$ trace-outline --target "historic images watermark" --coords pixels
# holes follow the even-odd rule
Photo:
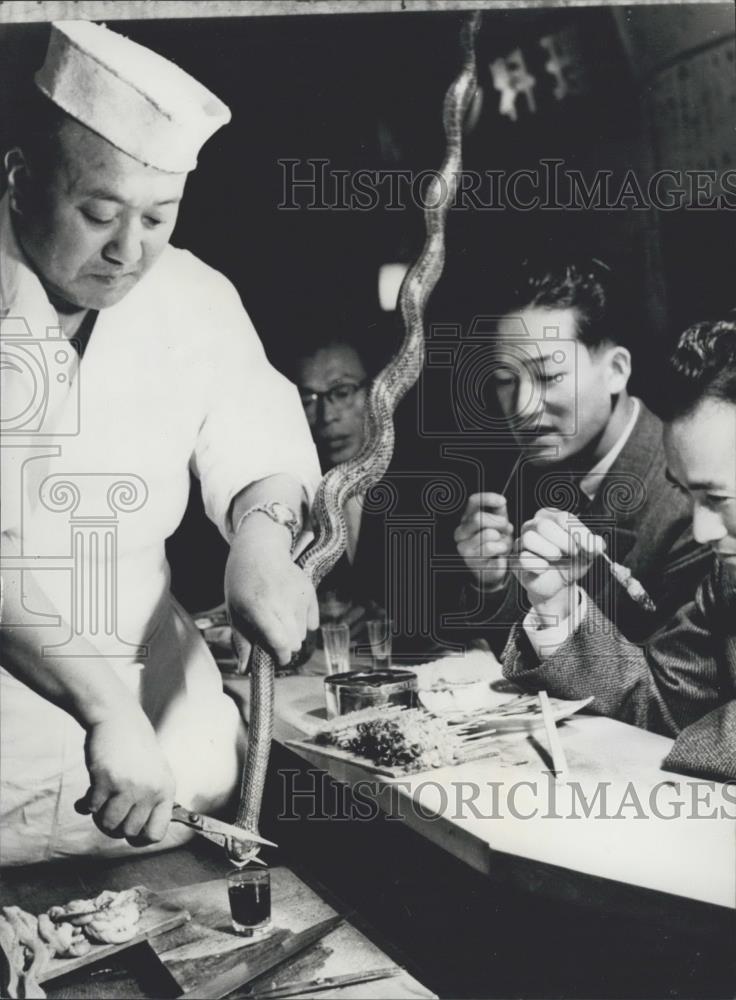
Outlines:
[[[449,781],[392,779],[390,783],[368,778],[358,780],[350,786],[335,783],[319,768],[283,769],[279,770],[280,794],[279,821],[372,821],[382,813],[390,820],[406,820],[414,817],[428,821],[447,819],[547,821],[568,820],[622,821],[629,820],[736,820],[736,784],[678,777],[660,780],[651,786],[635,780],[584,782],[557,779],[551,771],[523,780],[478,782],[457,780]]]
[[[534,169],[462,171],[457,178],[457,191],[453,193],[455,211],[582,211],[586,210],[629,211],[676,211],[684,208],[715,211],[736,209],[736,169],[661,169],[644,176],[631,168],[621,173],[602,169],[590,174],[566,165],[563,159],[542,158]],[[288,211],[339,211],[366,212],[378,209],[393,211],[441,207],[451,195],[450,187],[438,171],[429,169],[417,172],[405,169],[341,169],[325,158],[281,158],[277,162],[281,175],[281,197],[277,208]],[[437,194],[433,203],[424,202],[431,181]]]

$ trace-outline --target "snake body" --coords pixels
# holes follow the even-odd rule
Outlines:
[[[393,414],[397,404],[416,381],[422,368],[424,349],[424,309],[443,269],[445,256],[445,218],[455,196],[461,165],[463,120],[477,89],[475,42],[481,15],[475,12],[464,20],[461,31],[462,67],[447,90],[443,106],[443,122],[446,139],[445,155],[441,168],[432,176],[424,196],[425,241],[418,258],[408,271],[400,289],[399,302],[405,333],[398,352],[373,381],[367,401],[364,443],[357,456],[332,468],[321,480],[311,511],[315,540],[297,562],[316,587],[341,556],[347,539],[343,509],[347,499],[362,494],[385,475],[392,457],[394,444]],[[274,702],[274,663],[269,654],[259,646],[254,649],[251,661],[251,691],[248,745],[236,822],[244,830],[257,833],[261,803],[271,746]],[[241,866],[257,859],[260,848],[231,843],[227,851],[232,862]]]

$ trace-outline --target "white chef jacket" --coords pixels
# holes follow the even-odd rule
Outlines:
[[[117,304],[100,312],[82,361],[58,330],[58,317],[14,238],[6,196],[0,203],[0,317],[2,341],[2,554],[21,555],[24,574],[32,572],[67,626],[49,625],[49,646],[70,640],[74,629],[83,634],[134,691],[154,726],[176,776],[178,802],[205,812],[224,802],[239,776],[239,718],[232,701],[223,694],[219,672],[193,623],[171,596],[164,544],[179,524],[187,503],[189,466],[200,477],[206,511],[227,539],[230,501],[247,485],[273,474],[288,473],[303,483],[309,503],[319,478],[318,460],[297,392],[270,364],[231,282],[186,251],[168,246],[149,273]],[[0,863],[21,863],[68,854],[121,852],[126,844],[100,835],[88,817],[78,817],[71,806],[89,787],[83,756],[83,730],[76,721],[0,668]]]

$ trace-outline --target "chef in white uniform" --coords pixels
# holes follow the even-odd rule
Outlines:
[[[5,157],[8,191],[0,203],[0,334],[2,338],[2,645],[0,677],[0,864],[15,864],[72,854],[115,853],[143,845],[170,846],[186,832],[169,824],[172,801],[210,813],[227,802],[238,782],[243,740],[236,705],[224,694],[216,665],[187,615],[170,595],[164,544],[186,510],[189,467],[200,477],[207,511],[231,545],[224,587],[234,623],[241,633],[270,647],[279,663],[288,662],[318,618],[315,590],[292,559],[319,475],[316,455],[296,389],[273,369],[231,283],[191,254],[168,245],[186,180],[203,142],[231,116],[223,103],[175,65],[113,31],[83,21],[53,25],[46,60],[34,79],[40,92],[33,128]]]

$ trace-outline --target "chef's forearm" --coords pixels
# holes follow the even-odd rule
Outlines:
[[[38,627],[36,614],[58,615],[31,571],[15,571],[3,574],[3,606],[0,661],[7,671],[48,700],[68,712],[86,729],[114,715],[130,710],[141,711],[138,703],[98,651],[86,641],[87,651],[72,657],[60,657],[54,654],[53,647],[69,635],[69,626],[62,621],[57,625]],[[26,607],[35,609],[32,615]]]

